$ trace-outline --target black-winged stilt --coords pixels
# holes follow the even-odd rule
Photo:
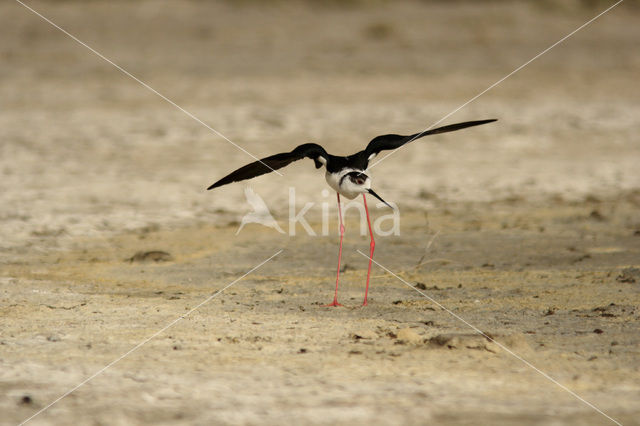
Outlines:
[[[316,168],[326,167],[325,178],[330,187],[336,191],[340,222],[340,240],[336,283],[333,303],[325,306],[342,306],[337,299],[343,237],[345,229],[343,224],[340,200],[340,194],[351,200],[362,194],[370,235],[370,252],[365,292],[363,306],[367,304],[367,299],[373,255],[375,246],[365,194],[369,193],[390,207],[392,207],[371,189],[371,180],[367,173],[368,163],[380,152],[384,150],[394,150],[409,142],[428,135],[450,132],[495,121],[495,119],[469,121],[445,126],[407,136],[391,134],[378,136],[371,140],[364,150],[348,156],[336,156],[328,154],[322,146],[314,143],[309,143],[298,146],[290,152],[273,155],[247,165],[238,169],[219,180],[206,189],[210,190],[234,182],[250,179],[284,167],[295,161],[305,158],[313,159]]]

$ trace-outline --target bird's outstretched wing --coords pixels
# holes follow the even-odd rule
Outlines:
[[[309,158],[314,160],[316,168],[320,168],[328,160],[328,155],[324,149],[319,145],[313,143],[309,143],[298,146],[290,152],[286,153],[282,153],[270,156],[244,166],[238,169],[219,180],[207,188],[209,190],[234,182],[250,179],[284,167],[295,161],[305,158]]]
[[[378,136],[371,140],[365,149],[365,153],[368,160],[370,160],[381,151],[386,150],[391,150],[396,149],[405,144],[419,138],[430,135],[455,131],[469,127],[480,125],[496,121],[496,119],[486,119],[488,120],[483,120],[463,122],[436,128],[407,136],[391,134]]]

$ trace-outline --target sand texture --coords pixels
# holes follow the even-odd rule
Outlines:
[[[334,293],[338,235],[335,195],[326,191],[323,173],[306,160],[249,182],[285,233],[250,222],[237,234],[243,216],[251,210],[241,183],[206,192],[207,185],[254,159],[86,49],[14,1],[0,5],[0,424],[19,424],[81,383],[87,382],[28,422],[34,425],[313,424],[584,425],[640,424],[640,85],[640,10],[629,0],[442,122],[498,118],[497,123],[413,142],[370,168],[375,190],[399,208],[399,235],[377,236],[368,307],[362,307],[369,238],[361,233],[357,206],[347,211],[340,295],[344,308],[326,308]],[[375,135],[423,130],[609,6],[602,2],[347,2],[192,2],[164,1],[111,2],[31,1],[31,6],[255,156],[264,157],[313,140],[337,156],[357,152]],[[295,212],[313,202],[305,217],[316,236],[288,223],[292,189]],[[390,214],[370,201],[374,220]]]

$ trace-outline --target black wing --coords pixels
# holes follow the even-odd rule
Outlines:
[[[308,143],[299,146],[289,153],[282,153],[270,156],[244,166],[224,177],[207,188],[209,190],[223,185],[256,177],[284,167],[295,161],[305,158],[305,157],[313,159],[317,168],[321,167],[328,160],[328,155],[324,149],[319,145],[312,143]],[[324,161],[319,161],[321,157]]]
[[[383,150],[389,150],[396,149],[405,144],[419,138],[430,135],[455,131],[469,127],[480,125],[496,121],[496,119],[487,119],[489,120],[469,121],[445,126],[414,134],[415,135],[404,136],[392,134],[378,136],[371,140],[365,150],[367,159]]]

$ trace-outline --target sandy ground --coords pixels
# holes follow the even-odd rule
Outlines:
[[[496,124],[414,143],[371,168],[376,190],[400,209],[400,235],[378,236],[374,259],[391,272],[374,265],[369,306],[361,309],[367,261],[357,250],[368,251],[368,238],[360,234],[357,210],[348,211],[340,298],[346,308],[323,308],[332,299],[337,245],[336,209],[321,174],[305,161],[251,182],[287,234],[252,223],[236,235],[241,216],[250,211],[239,183],[208,194],[203,188],[251,158],[14,2],[3,2],[0,15],[0,424],[19,424],[114,361],[109,368],[31,420],[29,424],[424,424],[614,424],[567,389],[623,424],[639,424],[640,376],[640,173],[639,112],[640,31],[637,6],[626,2],[445,121],[499,117]],[[35,2],[30,5],[258,157],[290,149],[301,142],[316,141],[337,155],[355,152],[376,134],[420,132],[608,6],[603,2],[587,8],[576,3],[394,3],[317,6],[301,3],[121,2]],[[310,236],[298,225],[295,236],[288,235],[289,187],[296,189],[295,211],[314,201],[306,217],[318,236]],[[329,234],[322,235],[322,205],[330,206]],[[166,252],[146,261],[133,255],[151,251]],[[482,338],[462,319],[495,339]],[[248,271],[277,253],[273,259],[241,279]],[[376,220],[389,211],[373,208]]]

